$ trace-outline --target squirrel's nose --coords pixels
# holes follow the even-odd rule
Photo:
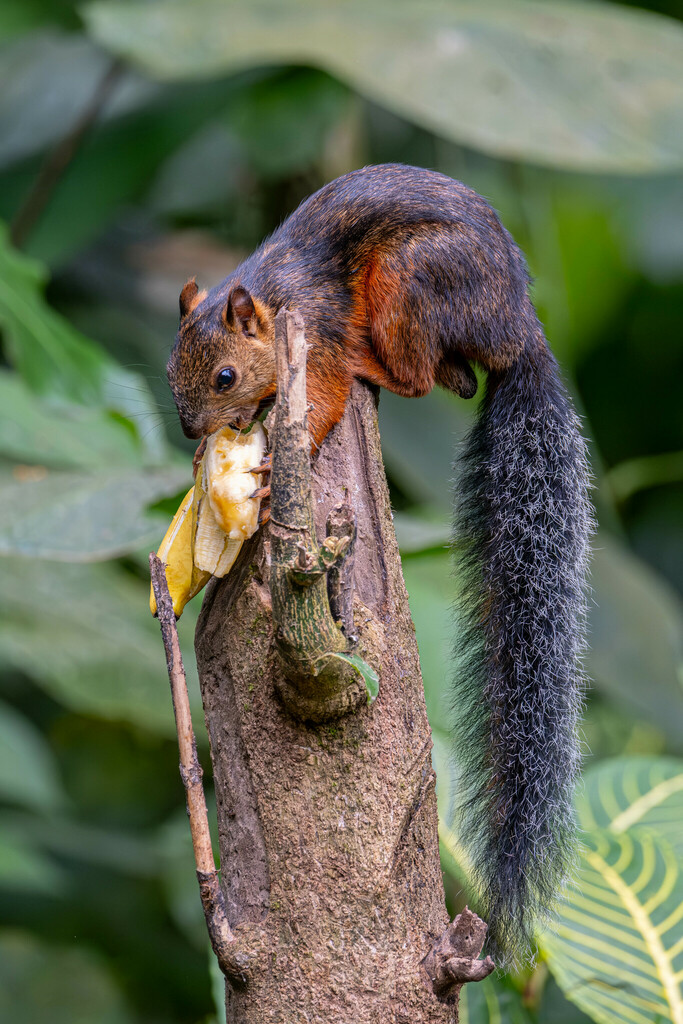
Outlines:
[[[179,414],[179,418],[184,435],[189,439],[197,440],[203,436],[204,431],[201,425],[196,421],[187,418],[181,414]]]

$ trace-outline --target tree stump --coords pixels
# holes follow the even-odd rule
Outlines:
[[[312,488],[304,481],[310,459],[301,396],[301,361],[295,366],[302,326],[291,313],[278,317],[279,391],[271,437],[273,451],[272,522],[247,543],[228,578],[210,584],[197,627],[196,651],[216,788],[222,881],[229,922],[245,963],[244,982],[226,983],[227,1020],[232,1024],[390,1024],[433,1024],[455,1021],[459,983],[494,969],[490,961],[476,962],[486,928],[479,922],[480,936],[463,920],[457,933],[446,914],[438,848],[435,778],[415,633],[409,610],[381,456],[376,394],[357,381],[341,422],[330,432],[312,466]],[[378,699],[368,705],[364,681],[352,665],[333,655],[354,650],[380,675]]]

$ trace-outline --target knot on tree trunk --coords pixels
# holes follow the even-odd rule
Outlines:
[[[481,981],[494,971],[495,965],[492,959],[488,956],[483,960],[478,959],[484,943],[488,925],[466,907],[447,927],[422,962],[435,995],[442,1001],[449,1002],[456,998],[463,983],[471,981]]]

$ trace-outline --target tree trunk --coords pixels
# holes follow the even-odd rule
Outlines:
[[[451,979],[439,1001],[433,963],[422,964],[448,926],[439,858],[432,747],[414,632],[403,579],[381,455],[375,393],[356,382],[343,419],[328,436],[312,467],[313,514],[318,542],[324,538],[329,512],[350,505],[356,522],[355,554],[328,574],[335,615],[345,621],[338,650],[356,642],[364,660],[378,670],[380,685],[378,699],[368,705],[361,677],[345,662],[337,662],[347,675],[343,699],[315,714],[315,680],[299,688],[302,704],[293,692],[296,671],[287,660],[295,641],[277,614],[274,628],[273,552],[292,525],[276,501],[278,433],[273,443],[273,522],[247,543],[228,578],[212,583],[204,602],[196,636],[196,652],[212,755],[217,804],[223,891],[236,941],[246,952],[244,982],[226,984],[227,1020],[236,1024],[315,1022],[334,1024],[454,1022],[459,986]],[[478,956],[469,930],[470,956]]]

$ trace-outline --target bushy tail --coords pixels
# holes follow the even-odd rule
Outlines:
[[[574,825],[570,799],[580,759],[577,729],[584,683],[581,660],[585,642],[586,582],[589,540],[593,525],[586,451],[577,418],[540,330],[511,369],[490,374],[480,416],[468,440],[456,509],[455,552],[463,593],[464,631],[461,637],[454,710],[461,836],[472,855],[475,879],[481,894],[481,911],[489,926],[489,947],[500,965],[511,965],[529,954],[534,926],[552,910],[574,852]]]

